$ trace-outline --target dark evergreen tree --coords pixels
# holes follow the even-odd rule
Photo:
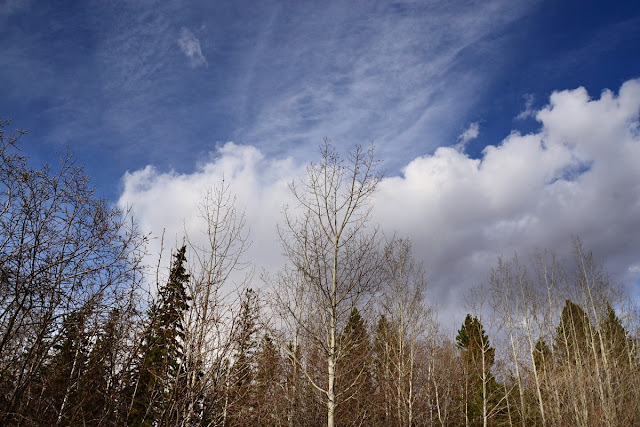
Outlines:
[[[280,355],[273,341],[267,332],[265,333],[260,344],[256,357],[256,373],[255,378],[257,395],[255,401],[255,410],[254,425],[259,426],[267,426],[274,425],[277,420],[282,420],[283,423],[286,418],[286,414],[283,410],[284,406],[282,405],[284,388],[281,383],[282,369]]]
[[[46,405],[38,418],[39,422],[55,425],[72,425],[78,423],[77,410],[83,405],[82,398],[81,379],[83,378],[88,360],[89,350],[88,338],[85,332],[86,315],[82,312],[71,313],[64,321],[58,343],[53,346],[55,352],[47,370],[50,374],[44,385],[43,395]]]
[[[456,337],[457,346],[462,350],[465,361],[474,365],[481,365],[483,357],[485,360],[485,365],[488,369],[492,366],[495,360],[495,349],[490,347],[488,337],[482,325],[477,317],[467,314],[464,322]]]
[[[483,419],[499,412],[497,407],[499,399],[497,397],[500,388],[490,370],[495,362],[495,349],[490,346],[489,339],[478,317],[467,314],[464,322],[456,337],[457,346],[461,349],[465,368],[466,388],[466,413],[470,426],[483,426]]]
[[[110,313],[106,321],[98,335],[89,355],[86,371],[81,379],[81,388],[83,392],[82,419],[84,424],[93,425],[116,425],[124,423],[124,418],[120,418],[126,413],[126,408],[119,407],[122,381],[121,377],[122,371],[120,363],[127,354],[121,342],[121,311],[115,308]]]
[[[535,366],[538,371],[547,371],[552,363],[552,353],[550,349],[546,343],[543,338],[539,338],[536,343],[534,349],[534,362]]]
[[[233,355],[233,363],[231,369],[231,378],[229,402],[229,425],[253,425],[253,419],[256,395],[255,385],[256,365],[256,354],[258,347],[257,337],[259,310],[256,293],[249,287],[243,292],[238,319],[238,323],[235,338],[235,351]]]
[[[303,357],[302,346],[290,341],[287,345],[286,355],[283,359],[284,395],[286,425],[299,427],[309,423],[308,412],[313,411],[316,406],[314,399],[315,391],[309,387],[303,375],[300,364],[304,362]]]
[[[149,321],[136,374],[130,418],[130,424],[135,426],[168,425],[176,425],[180,414],[171,399],[175,397],[185,373],[182,368],[184,331],[183,324],[183,314],[189,308],[188,304],[189,298],[186,292],[186,284],[190,278],[185,269],[186,257],[186,245],[175,254],[168,281],[159,291],[159,302],[152,305],[149,314]]]
[[[591,337],[593,332],[591,323],[585,311],[578,305],[567,299],[561,314],[560,322],[556,330],[555,352],[561,363],[570,363],[574,365],[584,365],[591,359],[591,355],[589,351],[592,341]]]
[[[632,343],[626,330],[610,304],[607,304],[606,311],[606,316],[599,328],[604,340],[605,350],[609,359],[616,367],[621,366],[628,366],[630,361],[633,357],[631,350],[632,348]]]
[[[396,343],[395,334],[391,333],[389,323],[385,315],[381,315],[376,328],[373,346],[372,369],[375,392],[375,396],[373,408],[374,412],[374,423],[377,425],[397,425],[397,418],[395,408],[396,403],[393,383],[395,372],[392,356]]]
[[[344,361],[336,375],[337,379],[336,386],[338,400],[336,421],[338,425],[370,425],[372,412],[370,399],[373,393],[373,385],[370,356],[371,352],[369,335],[364,321],[358,309],[353,307],[340,339],[342,348],[346,355]]]

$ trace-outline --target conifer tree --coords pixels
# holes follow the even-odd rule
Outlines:
[[[124,350],[118,341],[120,318],[121,314],[119,310],[115,309],[110,312],[108,317],[97,336],[88,358],[86,370],[81,379],[81,388],[84,394],[82,409],[82,418],[85,423],[92,425],[99,425],[106,422],[117,424],[119,420],[114,418],[114,414],[119,414],[117,406],[118,401],[117,394],[120,390],[120,381],[117,376],[119,359],[119,353]]]
[[[589,349],[592,333],[592,327],[588,317],[584,310],[578,305],[567,299],[561,314],[560,322],[556,330],[556,353],[562,363],[568,363],[582,366],[590,358]]]
[[[44,395],[50,397],[45,408],[46,414],[41,414],[40,421],[58,425],[62,424],[69,425],[74,424],[74,406],[80,406],[82,402],[80,401],[81,395],[80,382],[86,367],[89,350],[88,341],[85,331],[85,314],[81,312],[69,314],[63,323],[60,342],[54,346],[55,353],[48,369],[52,375],[45,384]]]
[[[373,378],[375,386],[375,425],[395,425],[396,413],[393,409],[395,405],[393,397],[394,395],[393,384],[394,368],[392,360],[392,353],[395,346],[395,335],[391,333],[389,323],[385,315],[381,314],[376,328],[373,346],[373,359],[372,364]]]
[[[464,322],[456,337],[457,346],[461,349],[465,367],[466,383],[465,411],[468,425],[475,426],[487,426],[490,418],[497,412],[497,405],[494,394],[498,386],[491,372],[495,359],[495,349],[490,346],[488,337],[478,317],[467,314]]]
[[[269,334],[265,333],[261,341],[260,346],[256,355],[256,372],[255,376],[257,396],[255,402],[255,412],[254,425],[259,426],[269,426],[280,422],[284,424],[286,417],[282,403],[283,388],[281,383],[282,369],[280,356],[276,346]]]
[[[605,351],[607,351],[609,357],[615,366],[627,365],[633,357],[631,353],[632,345],[630,341],[626,330],[610,304],[607,304],[606,311],[606,316],[600,327],[600,332],[604,338],[605,346]]]
[[[233,355],[233,363],[231,369],[231,378],[229,402],[229,416],[231,425],[251,425],[254,411],[256,394],[255,390],[256,354],[258,347],[257,339],[258,323],[258,311],[257,294],[249,287],[243,292],[238,319],[238,324],[235,336],[235,351]]]
[[[548,369],[552,361],[552,354],[550,349],[542,337],[536,343],[534,349],[534,355],[533,359],[537,370],[541,372],[546,372]]]
[[[171,425],[182,415],[172,402],[184,373],[182,366],[184,333],[183,322],[183,314],[188,308],[189,297],[186,292],[186,285],[189,278],[185,268],[186,258],[186,245],[175,254],[168,281],[159,291],[159,303],[152,306],[149,315],[149,324],[144,339],[141,358],[139,362],[130,421],[132,425],[146,426],[159,424]]]
[[[370,366],[370,340],[364,321],[358,309],[354,307],[351,312],[343,332],[340,337],[341,347],[346,353],[345,361],[337,375],[337,387],[340,392],[340,396],[338,408],[338,419],[342,425],[366,425],[370,424],[371,415],[370,398],[373,392],[373,387]]]

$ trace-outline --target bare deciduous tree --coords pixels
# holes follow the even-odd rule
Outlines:
[[[336,406],[353,391],[353,386],[345,384],[340,390],[336,389],[336,379],[347,348],[338,338],[353,308],[364,302],[378,278],[376,271],[377,238],[375,232],[367,232],[366,227],[370,214],[372,196],[381,178],[373,149],[356,148],[345,162],[326,139],[321,151],[321,162],[308,167],[306,180],[290,183],[290,189],[297,201],[297,206],[285,209],[285,224],[278,229],[289,264],[288,273],[282,275],[276,290],[276,300],[295,330],[307,334],[307,341],[326,361],[326,376],[321,380],[311,374],[297,357],[295,351],[289,351],[289,356],[295,359],[312,385],[324,397],[327,411],[327,426],[335,426]]]
[[[185,401],[185,409],[189,414],[185,418],[187,424],[201,418],[224,417],[225,409],[226,378],[229,373],[228,362],[233,350],[233,340],[237,317],[234,309],[239,307],[238,298],[251,278],[250,265],[244,261],[243,256],[251,244],[243,211],[238,211],[236,198],[231,195],[229,183],[223,179],[220,185],[207,190],[199,211],[204,226],[203,237],[186,233],[191,259],[189,292],[192,299],[190,311],[186,314],[186,336],[185,349],[188,374],[187,389],[182,397]],[[215,411],[223,414],[214,415]],[[238,283],[230,283],[235,279]]]
[[[431,312],[425,304],[426,281],[423,267],[413,259],[411,241],[394,237],[387,244],[384,250],[381,279],[383,284],[379,297],[379,305],[389,324],[388,331],[390,335],[388,360],[393,378],[393,400],[398,421],[400,425],[410,426],[415,424],[417,415],[416,406],[418,397],[427,393],[426,383],[418,380],[422,364],[425,360],[425,335],[431,329],[432,324]]]
[[[37,420],[40,411],[54,411],[53,423],[63,423],[70,395],[77,382],[66,382],[58,405],[43,401],[43,388],[50,387],[43,372],[52,350],[63,338],[62,329],[74,318],[82,318],[84,326],[77,332],[85,339],[98,333],[97,325],[114,309],[122,305],[137,280],[136,267],[143,239],[122,211],[109,208],[106,200],[97,197],[81,167],[75,165],[73,157],[68,154],[55,166],[45,165],[40,170],[30,167],[25,156],[21,154],[16,144],[24,132],[6,134],[5,129],[10,123],[0,120],[0,396],[0,425],[16,422],[18,416]],[[78,358],[74,357],[71,372],[77,379],[79,370]]]

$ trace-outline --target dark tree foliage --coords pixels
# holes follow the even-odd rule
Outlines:
[[[606,316],[600,327],[600,332],[603,336],[605,351],[613,364],[617,366],[622,365],[629,365],[630,360],[634,359],[633,343],[623,325],[610,304],[606,304]]]
[[[489,339],[479,319],[475,316],[468,314],[456,337],[456,344],[462,351],[467,380],[466,393],[468,419],[473,426],[483,425],[484,412],[495,412],[498,385],[491,371],[495,360],[495,348],[490,346]]]
[[[581,365],[587,362],[591,356],[590,349],[592,342],[591,337],[594,332],[590,321],[584,310],[578,305],[567,299],[561,314],[560,322],[556,330],[555,354],[558,356],[560,363],[569,363],[575,365]]]
[[[126,414],[126,407],[122,407],[122,377],[123,373],[120,365],[123,355],[128,353],[122,342],[123,314],[119,309],[113,309],[103,324],[89,355],[86,369],[80,380],[80,388],[83,394],[81,409],[81,417],[84,424],[93,425],[117,425],[125,420],[120,417]]]
[[[370,403],[370,399],[373,393],[373,383],[370,356],[371,351],[369,335],[364,321],[358,309],[353,307],[344,329],[340,337],[341,345],[346,354],[345,361],[337,373],[337,389],[341,391],[338,401],[337,418],[340,425],[370,425],[372,410]]]
[[[395,367],[392,360],[392,352],[395,347],[395,335],[390,330],[390,325],[385,315],[381,314],[376,328],[373,346],[372,367],[373,378],[375,390],[375,400],[374,423],[377,425],[397,425],[397,420],[394,398],[394,380]]]
[[[63,322],[60,341],[53,346],[54,353],[50,361],[45,367],[49,374],[43,392],[43,404],[40,420],[55,425],[59,424],[70,425],[78,423],[79,408],[83,406],[82,392],[82,380],[85,373],[89,355],[89,347],[88,338],[85,332],[86,316],[82,313],[72,313]]]
[[[490,347],[489,343],[489,339],[482,325],[477,317],[467,314],[464,322],[456,337],[457,346],[462,350],[465,360],[472,365],[477,366],[481,366],[483,357],[485,360],[486,369],[489,369],[493,364],[495,360],[495,349]]]
[[[274,425],[279,420],[285,421],[286,417],[286,413],[282,404],[285,400],[282,398],[285,389],[282,383],[283,368],[281,358],[277,348],[274,342],[268,333],[265,333],[261,341],[256,357],[256,372],[255,376],[256,386],[255,412],[254,425],[259,426],[267,426]]]
[[[552,354],[551,350],[546,343],[542,337],[536,343],[534,349],[534,363],[537,370],[541,371],[545,371],[549,369],[552,365]]]
[[[149,314],[149,324],[145,334],[141,357],[138,362],[133,393],[133,403],[129,421],[131,425],[149,426],[158,424],[173,425],[181,415],[172,404],[181,383],[184,379],[183,358],[183,342],[184,338],[183,315],[188,308],[189,297],[186,292],[186,286],[189,276],[185,271],[186,255],[186,245],[175,254],[168,281],[159,291],[159,301],[151,307]]]
[[[255,387],[256,365],[256,354],[258,350],[257,336],[259,311],[256,293],[249,287],[243,292],[238,317],[238,324],[234,340],[235,348],[231,370],[231,377],[229,393],[229,415],[228,424],[233,425],[252,425],[255,421],[256,391]]]

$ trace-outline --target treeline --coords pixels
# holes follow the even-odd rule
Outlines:
[[[0,425],[269,426],[527,426],[627,426],[640,424],[640,359],[638,355],[638,312],[575,238],[573,264],[562,263],[550,253],[542,252],[530,262],[498,259],[484,284],[468,296],[467,317],[455,333],[439,325],[434,305],[429,302],[424,269],[413,257],[410,239],[384,236],[369,221],[373,195],[381,178],[373,150],[357,148],[344,159],[325,141],[319,163],[308,166],[306,179],[289,185],[298,204],[285,208],[278,230],[287,262],[277,273],[255,278],[243,257],[250,243],[243,216],[224,182],[207,193],[199,209],[205,237],[185,235],[184,245],[174,248],[169,269],[143,267],[146,239],[127,216],[96,197],[85,174],[68,155],[55,167],[32,168],[17,145],[22,132],[6,132],[9,122],[0,120],[0,227]]]

